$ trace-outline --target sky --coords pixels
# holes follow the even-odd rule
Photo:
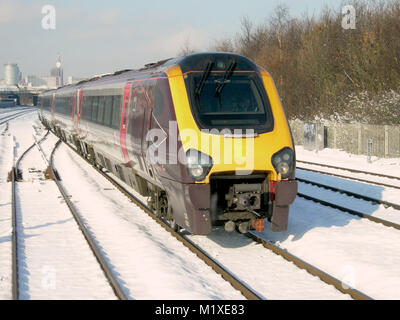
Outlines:
[[[240,21],[243,16],[247,16],[255,24],[262,23],[271,15],[278,4],[283,3],[287,6],[292,17],[300,17],[304,15],[318,15],[326,5],[338,11],[341,7],[341,0],[225,0],[148,0],[144,1],[128,0],[107,1],[103,0],[36,1],[22,0],[0,0],[0,79],[4,79],[4,63],[17,63],[24,76],[32,74],[44,76],[49,75],[50,70],[55,64],[57,54],[60,52],[65,79],[69,76],[84,77],[126,69],[137,68],[149,63],[177,56],[186,42],[197,51],[208,51],[217,40],[234,36],[240,31]],[[42,12],[43,5],[53,5],[56,11],[56,30],[46,30],[42,28],[42,20],[45,16]]]

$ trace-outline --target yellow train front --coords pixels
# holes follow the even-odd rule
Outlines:
[[[289,206],[295,199],[297,192],[297,183],[295,179],[295,154],[292,135],[273,80],[268,73],[243,56],[225,53],[204,53],[191,55],[171,63],[165,70],[168,80],[175,113],[178,136],[177,144],[178,154],[177,178],[165,177],[165,167],[161,164],[162,181],[167,199],[162,203],[168,203],[168,208],[164,210],[166,216],[173,222],[174,226],[180,226],[195,234],[205,235],[211,233],[213,225],[224,225],[227,231],[232,231],[236,228],[244,234],[249,229],[263,230],[265,221],[269,221],[271,230],[276,232],[285,231],[288,227]],[[154,207],[160,207],[162,201],[153,200]],[[167,136],[170,144],[171,140],[171,131]]]

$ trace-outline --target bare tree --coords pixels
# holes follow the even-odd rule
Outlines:
[[[233,43],[231,39],[227,38],[225,39],[223,39],[215,41],[214,45],[209,48],[213,51],[222,52],[234,52],[236,51]]]
[[[182,43],[181,48],[178,54],[180,56],[184,56],[195,53],[196,51],[192,46],[191,44],[190,35],[187,35],[184,40],[183,45]]]

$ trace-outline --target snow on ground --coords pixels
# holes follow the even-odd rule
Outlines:
[[[296,177],[327,185],[348,191],[373,198],[378,200],[382,200],[390,202],[397,204],[400,204],[400,189],[398,189],[360,182],[354,180],[342,178],[324,174],[298,169],[296,169]]]
[[[0,135],[0,224],[0,299],[11,299],[11,237],[12,228],[11,219],[11,184],[7,182],[8,173],[14,165],[14,161],[33,141],[32,135],[34,132],[31,126],[37,119],[37,113],[33,112],[22,116],[9,122],[9,129],[4,135]],[[3,111],[7,109],[0,109],[0,118]],[[13,153],[14,144],[16,146],[15,155]]]
[[[304,183],[299,182],[299,192],[303,194],[311,196],[346,208],[358,211],[363,213],[369,215],[376,217],[399,224],[400,224],[400,210],[395,209],[391,207],[384,208],[386,207],[384,205],[374,204],[371,202],[360,199],[336,192],[324,189],[319,187]],[[354,188],[352,192],[355,192]],[[398,198],[397,204],[399,200]]]
[[[261,234],[262,238],[275,241],[278,245],[306,261],[375,299],[400,299],[400,231],[395,229],[384,226],[301,198],[297,198],[290,210],[290,214],[288,231],[281,233],[273,233],[267,227]],[[318,193],[313,195],[319,197]]]
[[[313,151],[307,151],[301,146],[296,146],[296,155],[298,160],[306,161],[330,165],[340,167],[371,172],[371,174],[355,173],[349,171],[312,165],[298,162],[298,166],[303,168],[323,171],[329,173],[333,173],[349,177],[349,179],[353,177],[369,181],[373,181],[395,186],[400,187],[400,180],[391,179],[383,177],[373,176],[372,173],[377,173],[400,177],[400,158],[382,158],[372,157],[372,163],[368,163],[367,156],[361,155],[354,155],[335,149],[326,149],[317,152]]]
[[[210,236],[196,236],[192,235],[188,236],[190,239],[213,257],[217,261],[229,269],[228,270],[260,294],[266,299],[272,300],[285,299],[305,299],[309,300],[326,299],[334,300],[339,299],[351,299],[350,295],[344,295],[333,287],[323,282],[318,278],[313,276],[289,262],[248,238],[235,232],[231,233],[225,232],[223,228],[215,228]]]
[[[283,247],[336,277],[352,282],[355,288],[377,299],[400,299],[400,231],[393,228],[389,228],[304,199],[297,198],[290,210],[289,230],[281,234],[275,234],[266,229],[263,233],[263,237],[276,241]],[[400,181],[334,169],[317,167],[300,163],[301,167],[318,169],[323,171],[341,174],[350,177],[347,179],[296,169],[297,177],[329,185],[374,198],[400,204],[400,190],[392,188],[350,180],[351,177],[377,181],[394,185],[399,185]],[[301,160],[395,176],[400,177],[400,158],[391,159],[372,157],[372,163],[368,163],[367,156],[359,155],[352,155],[340,150],[325,149],[317,152],[304,150],[302,146],[296,146],[297,159]],[[400,211],[375,204],[306,184],[300,182],[299,187],[300,192],[390,221],[400,224]]]
[[[7,134],[8,135],[0,136],[0,213],[0,300],[11,298],[11,185],[7,181],[7,174],[11,169],[13,162],[12,147],[13,149],[13,141],[12,136]]]
[[[16,191],[18,219],[18,244],[20,299],[116,299],[115,295],[95,257],[92,253],[83,235],[68,208],[62,199],[54,181],[45,181],[43,171],[47,165],[36,145],[22,160],[20,164],[22,171],[23,182],[18,182]],[[57,140],[49,137],[42,144],[52,148]]]
[[[65,145],[61,145],[55,156],[54,164],[60,174],[63,184],[71,195],[71,199],[86,222],[121,283],[126,294],[133,299],[175,299],[179,300],[194,299],[243,299],[244,297],[229,284],[148,216],[139,208],[134,205],[109,182],[101,176],[88,164]]]
[[[22,111],[29,110],[33,108],[31,107],[24,107],[23,106],[19,107],[5,108],[0,108],[0,121],[13,115],[16,114],[20,113]]]

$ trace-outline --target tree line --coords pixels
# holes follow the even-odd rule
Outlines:
[[[274,79],[289,119],[314,120],[318,118],[346,122],[353,121],[377,124],[400,124],[400,0],[378,1],[354,0],[345,2],[338,8],[325,7],[318,16],[305,15],[300,18],[291,17],[289,10],[285,5],[278,5],[271,16],[262,23],[255,24],[247,17],[242,17],[240,33],[228,38],[217,40],[211,49],[218,51],[239,53],[250,58],[269,72]],[[356,20],[355,29],[346,29],[341,25],[344,18],[342,6],[351,4],[355,8]],[[186,45],[184,54],[191,50]]]

